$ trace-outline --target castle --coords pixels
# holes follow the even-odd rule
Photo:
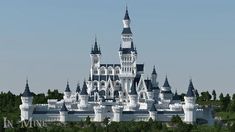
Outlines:
[[[177,92],[173,94],[167,76],[164,83],[160,88],[157,79],[157,73],[154,66],[150,79],[144,77],[144,64],[137,64],[137,51],[134,45],[130,25],[131,22],[127,8],[125,14],[123,21],[123,30],[121,34],[122,42],[118,51],[119,55],[120,64],[105,64],[101,63],[101,51],[95,39],[95,43],[90,52],[91,64],[89,79],[83,82],[82,88],[78,83],[76,91],[72,92],[70,89],[68,81],[64,92],[64,96],[62,100],[52,99],[48,99],[48,104],[32,104],[33,98],[29,88],[28,82],[27,80],[25,90],[21,96],[22,104],[20,105],[21,115],[21,120],[40,120],[50,122],[58,121],[61,122],[85,120],[89,115],[91,121],[98,122],[103,121],[106,117],[115,122],[124,121],[147,121],[151,118],[154,120],[165,122],[169,122],[173,116],[178,115],[184,122],[192,124],[198,122],[213,124],[212,108],[208,107],[202,107],[195,103],[196,98],[195,95],[195,91],[192,80],[189,81],[189,85],[183,102]]]

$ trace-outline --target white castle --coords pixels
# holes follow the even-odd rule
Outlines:
[[[127,10],[126,8],[125,16],[123,20],[123,30],[121,34],[122,43],[118,52],[119,56],[120,64],[101,64],[101,52],[96,40],[90,54],[91,60],[91,64],[90,73],[88,81],[84,81],[82,88],[80,88],[79,83],[75,92],[71,92],[68,81],[64,92],[64,96],[62,100],[52,99],[48,99],[48,104],[32,104],[33,100],[33,96],[29,89],[28,81],[27,80],[25,90],[21,97],[22,103],[20,106],[21,114],[21,120],[38,120],[50,122],[58,121],[62,122],[73,121],[78,121],[85,120],[88,115],[93,122],[100,122],[104,120],[104,118],[108,118],[112,121],[147,121],[151,118],[154,120],[165,122],[169,122],[173,116],[178,115],[184,122],[192,124],[198,122],[210,124],[213,124],[214,120],[212,114],[212,109],[209,107],[202,107],[195,103],[196,98],[195,95],[195,90],[191,79],[183,102],[177,92],[173,94],[167,78],[167,76],[162,87],[159,87],[157,79],[157,74],[154,66],[151,76],[151,79],[144,77],[144,64],[137,64],[137,51],[134,46],[130,24],[131,21]]]

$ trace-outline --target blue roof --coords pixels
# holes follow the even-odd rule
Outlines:
[[[28,83],[28,81],[27,79],[25,89],[22,95],[22,97],[32,97],[32,93],[30,91]]]
[[[33,114],[60,114],[58,110],[48,111],[50,110],[46,111],[33,111]]]
[[[80,95],[88,95],[87,90],[87,86],[85,81],[84,81],[82,89]]]
[[[163,87],[168,87],[169,88],[170,87],[167,76],[165,79],[165,83],[164,81]]]
[[[144,64],[137,64],[136,67],[137,67],[137,71],[144,71]]]
[[[155,65],[153,68],[152,74],[156,74],[154,75],[158,74],[156,72]]]
[[[132,34],[131,29],[130,27],[126,28],[123,28],[122,34]]]
[[[179,95],[178,95],[177,91],[176,91],[173,97],[173,100],[181,100]]]
[[[188,90],[186,96],[187,97],[195,97],[194,91],[194,87],[192,81],[191,79],[188,87]]]
[[[125,17],[124,15],[124,20],[130,20],[129,14],[127,9],[126,8]]]
[[[130,91],[129,95],[137,95],[136,88],[136,84],[134,82],[133,80],[131,88],[131,93]]]
[[[154,103],[153,103],[149,111],[157,111],[155,107]]]
[[[149,112],[145,110],[140,110],[138,111],[124,111],[121,113],[126,114],[149,114]]]
[[[95,38],[95,44],[91,51],[91,54],[101,54],[100,48],[98,48],[97,41]]]
[[[95,114],[94,111],[69,111],[68,114]]]
[[[146,88],[147,86],[147,91],[150,92],[153,90],[152,87],[152,85],[151,80],[145,80]]]
[[[77,86],[76,91],[78,94],[81,90],[80,89],[80,84],[78,82]]]
[[[71,92],[69,85],[69,84],[68,80],[67,83],[66,87],[65,92]]]
[[[68,111],[67,107],[66,106],[64,101],[62,107],[60,110],[61,111]]]

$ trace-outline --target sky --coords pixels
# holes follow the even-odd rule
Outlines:
[[[65,88],[67,79],[69,81],[71,90],[75,91],[77,82],[82,83],[84,79],[88,78],[90,66],[90,58],[89,53],[96,36],[102,52],[102,63],[119,63],[118,55],[118,51],[121,40],[122,20],[124,16],[126,3],[128,5],[129,13],[131,20],[131,26],[133,34],[134,43],[138,51],[138,63],[145,63],[145,77],[150,77],[151,72],[154,65],[156,66],[158,75],[158,80],[161,87],[164,82],[166,74],[173,91],[186,92],[191,77],[195,87],[199,92],[208,90],[210,93],[214,88],[218,93],[235,93],[235,63],[234,59],[235,55],[235,0],[229,0],[224,1],[218,0],[199,0],[195,1],[181,0],[172,0],[168,1],[158,0],[151,0],[147,1],[139,0],[96,0],[86,0],[82,1],[78,0],[44,0],[36,1],[26,0],[22,1],[12,0],[0,1],[0,91],[11,91],[16,94],[22,93],[24,90],[26,77],[28,78],[31,91],[37,93],[46,93],[48,89],[57,89],[62,93]]]

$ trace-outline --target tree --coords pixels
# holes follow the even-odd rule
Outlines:
[[[220,101],[223,100],[224,97],[222,92],[219,96]]]
[[[109,118],[107,117],[105,117],[103,121],[103,122],[105,125],[106,126],[107,126],[109,122]]]
[[[215,90],[212,91],[213,98],[214,102],[216,99],[216,94]]]
[[[211,98],[211,96],[209,92],[207,91],[205,92],[201,92],[201,97],[202,101],[209,101]]]
[[[86,125],[90,125],[91,123],[89,115],[88,117],[87,115],[86,119],[85,123],[86,121]]]
[[[171,121],[171,123],[176,124],[182,124],[183,123],[179,115],[174,116],[176,115],[172,116]]]

